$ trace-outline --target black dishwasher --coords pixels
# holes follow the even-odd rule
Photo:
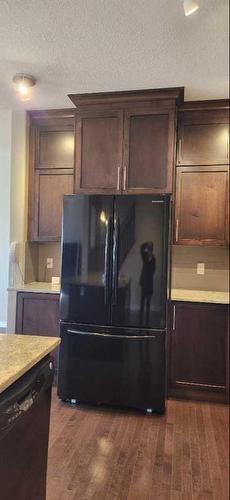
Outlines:
[[[45,500],[46,496],[46,480],[48,445],[50,412],[51,392],[54,370],[52,359],[50,356],[46,356],[43,360],[38,363],[0,395],[0,496],[1,500]]]

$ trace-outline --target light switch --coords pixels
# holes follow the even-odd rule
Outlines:
[[[197,274],[202,275],[206,274],[205,273],[205,264],[203,263],[197,263]]]

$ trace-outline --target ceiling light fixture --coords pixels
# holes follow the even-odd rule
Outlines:
[[[186,16],[188,16],[196,12],[199,8],[199,6],[195,0],[183,0],[184,8],[185,17]]]
[[[15,85],[17,90],[21,97],[27,97],[29,93],[29,89],[35,85],[36,83],[36,81],[34,77],[30,75],[28,75],[21,73],[17,73],[13,78],[13,82]]]

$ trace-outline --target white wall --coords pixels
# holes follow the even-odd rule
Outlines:
[[[5,328],[6,327],[7,313],[7,296],[8,274],[9,242],[10,244],[10,192],[11,170],[11,136],[12,112],[7,109],[0,109],[0,329]]]
[[[23,241],[27,239],[27,176],[26,153],[27,130],[26,113],[25,111],[12,111],[12,140],[11,163],[11,183],[10,202],[11,206],[10,229],[10,241]]]
[[[22,110],[12,111],[11,144],[11,170],[10,201],[10,223],[9,227],[10,237],[10,242],[18,241],[16,258],[23,280],[25,263],[25,241],[27,238],[27,194],[28,190],[27,153],[27,121],[26,112]],[[15,332],[16,301],[16,296],[15,292],[9,292],[8,297],[7,328],[7,332]]]

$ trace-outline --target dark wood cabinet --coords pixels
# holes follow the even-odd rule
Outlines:
[[[75,192],[97,193],[101,192],[146,193],[172,193],[177,102],[183,93],[181,89],[167,89],[163,91],[153,90],[77,95],[70,96],[77,108],[76,115],[75,182]]]
[[[89,192],[120,191],[120,173],[122,166],[122,148],[123,126],[123,114],[119,111],[93,111],[84,113],[77,114],[76,121],[76,147],[75,176],[75,192]]]
[[[229,103],[223,100],[218,102],[208,101],[201,103],[185,103],[185,105],[179,114],[179,121],[178,148],[177,161],[178,165],[210,165],[225,164],[229,163]]]
[[[167,109],[156,109],[156,106],[151,105],[147,108],[145,107],[125,112],[124,119],[124,135],[123,190],[131,193],[140,192],[149,193],[156,192],[163,193],[172,192],[172,180],[174,153],[174,135],[175,111]]]
[[[17,292],[17,299],[16,322],[16,333],[20,334],[52,336],[57,337],[59,336],[59,294],[26,292]],[[58,349],[54,351],[55,364],[57,367],[57,357]]]
[[[29,167],[29,207],[28,230],[28,239],[31,241],[59,241],[61,234],[61,220],[63,197],[64,194],[72,194],[74,190],[74,112],[71,110],[59,111],[35,112],[30,112],[30,144]]]
[[[169,388],[169,395],[185,397],[197,397],[200,399],[213,399],[226,400],[228,391],[228,368],[228,306],[219,304],[182,302],[172,302],[171,307],[170,353]]]
[[[34,216],[34,239],[38,241],[59,241],[61,234],[62,208],[64,194],[73,194],[73,171],[70,169],[37,169],[35,172],[34,195],[34,208],[33,212]]]
[[[176,172],[176,191],[175,214],[175,224],[174,243],[181,245],[195,245],[228,246],[228,166],[214,166],[212,167],[177,167]]]
[[[175,215],[174,238],[174,243],[181,245],[195,245],[228,246],[228,168],[229,159],[228,155],[229,145],[229,101],[225,100],[188,102],[181,105],[179,115],[179,124],[177,144],[177,161],[176,176]]]

